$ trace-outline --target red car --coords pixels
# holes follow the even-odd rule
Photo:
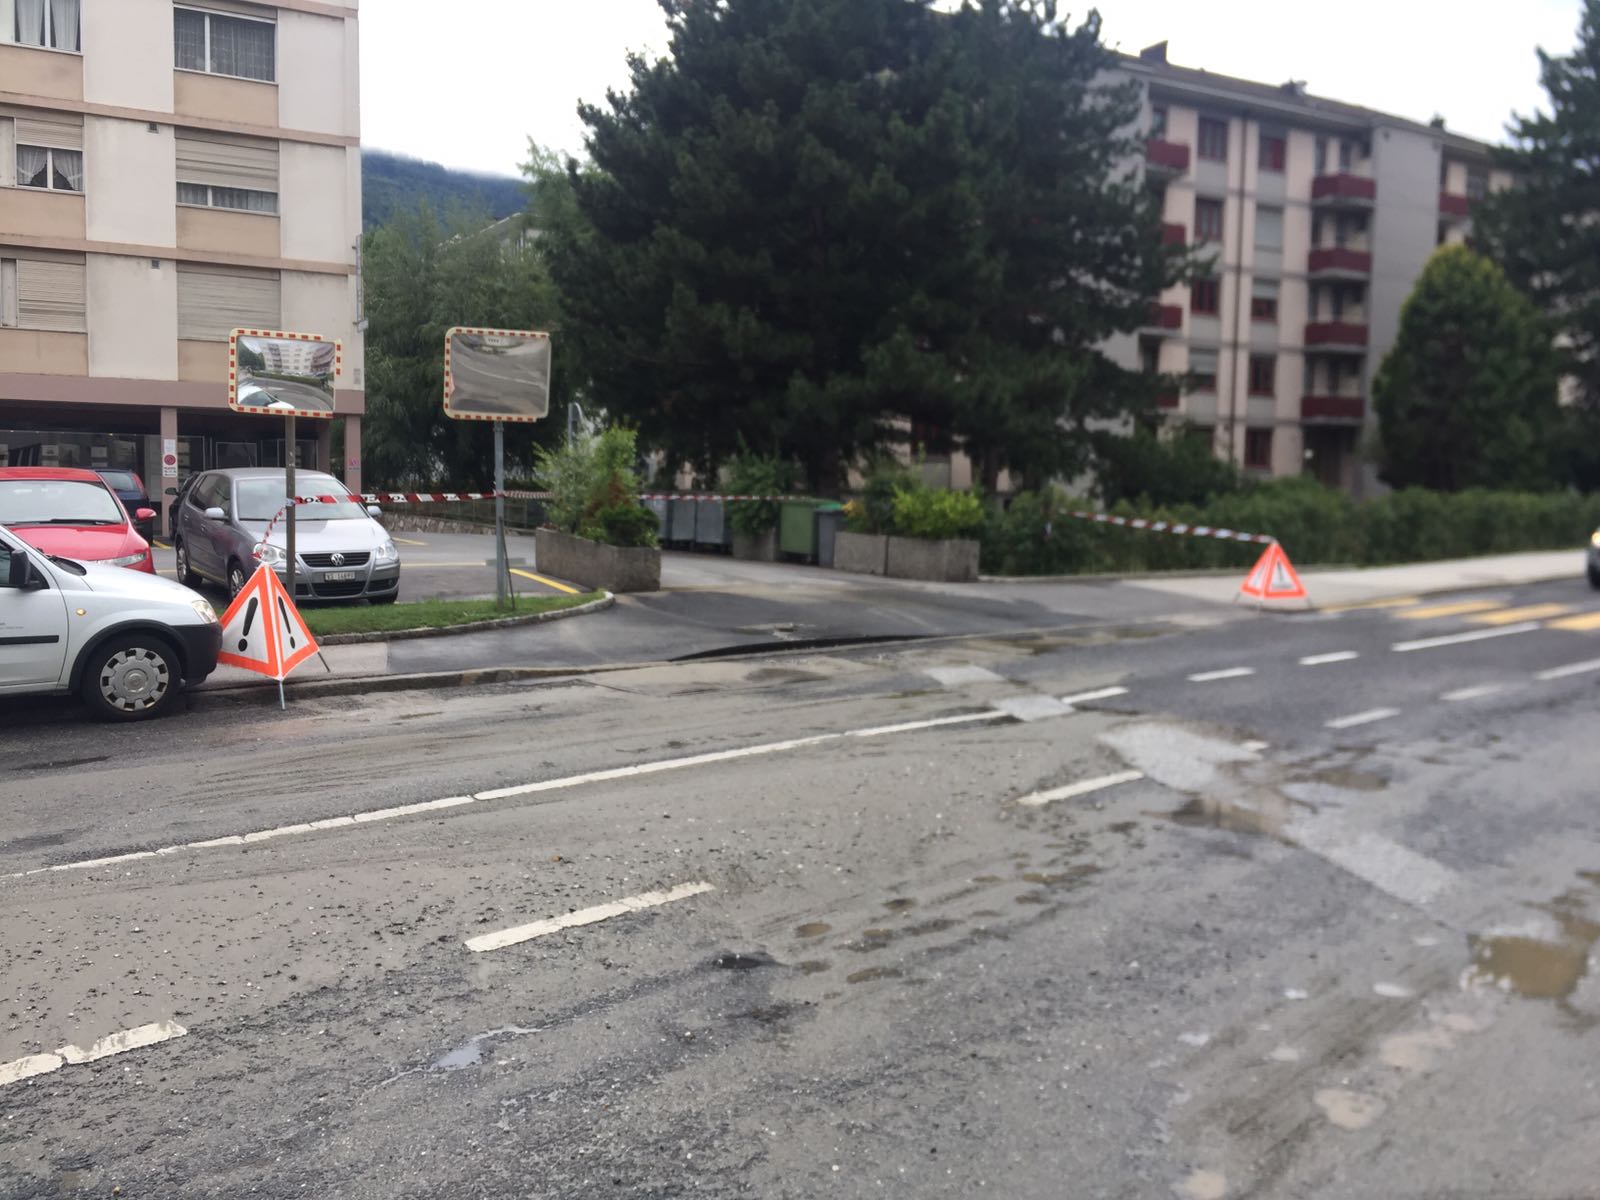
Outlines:
[[[155,574],[149,543],[135,531],[133,520],[154,520],[154,511],[140,508],[132,519],[116,495],[96,473],[87,470],[43,467],[0,468],[0,524],[9,527],[17,536],[44,553],[80,561],[119,566]]]

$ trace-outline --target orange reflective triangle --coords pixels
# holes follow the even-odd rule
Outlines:
[[[238,593],[221,619],[223,630],[219,662],[277,679],[281,678],[279,642],[273,631],[274,617],[271,607],[270,585],[266,581],[274,573],[264,564]]]
[[[283,584],[275,572],[264,567],[269,581],[267,585],[274,610],[273,630],[279,665],[279,678],[286,677],[293,669],[318,652],[318,646],[309,629]]]
[[[1306,589],[1279,543],[1273,542],[1253,566],[1240,587],[1241,594],[1262,600],[1308,599]]]

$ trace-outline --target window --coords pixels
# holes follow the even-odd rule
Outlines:
[[[1282,208],[1270,208],[1257,206],[1255,224],[1255,248],[1258,250],[1281,253],[1283,248],[1283,220],[1284,214]]]
[[[1147,374],[1159,374],[1159,343],[1150,339],[1142,339],[1139,348],[1141,370]]]
[[[1196,280],[1191,286],[1191,312],[1200,315],[1217,315],[1220,307],[1220,284],[1217,278]]]
[[[122,525],[126,519],[116,499],[103,483],[73,480],[14,479],[0,483],[0,524],[16,527],[75,522],[85,525]]]
[[[1251,306],[1251,321],[1266,323],[1276,323],[1278,316],[1278,308],[1280,284],[1277,280],[1255,280],[1252,285]]]
[[[1272,134],[1262,133],[1260,137],[1258,163],[1260,170],[1282,173],[1285,169],[1286,151],[1286,138],[1281,134]]]
[[[178,308],[178,337],[184,340],[226,341],[234,328],[277,329],[281,324],[281,293],[279,273],[194,264],[179,264],[177,274]]]
[[[185,8],[175,8],[175,64],[178,69],[211,73],[270,82],[275,81],[275,28],[272,22]]]
[[[1246,430],[1245,443],[1244,464],[1247,469],[1266,470],[1271,469],[1273,432],[1271,428],[1252,428]]]
[[[1226,161],[1228,152],[1228,125],[1226,121],[1202,116],[1199,121],[1198,142],[1198,158],[1216,161]]]
[[[20,257],[0,259],[0,326],[54,332],[86,332],[86,271],[82,256]],[[25,251],[20,253],[47,256],[49,251]]]
[[[1469,166],[1466,175],[1466,194],[1468,199],[1475,202],[1481,200],[1488,194],[1488,175],[1486,169],[1480,166]]]
[[[1214,392],[1216,388],[1216,381],[1218,354],[1215,349],[1190,349],[1190,365],[1191,387],[1193,391]]]
[[[1167,135],[1168,125],[1168,108],[1164,105],[1152,106],[1151,115],[1150,137],[1163,140]]]
[[[176,135],[176,157],[177,199],[179,204],[269,214],[278,212],[279,147],[276,142],[217,133],[179,129]]]
[[[1195,204],[1195,239],[1200,242],[1214,242],[1221,241],[1223,236],[1224,202],[1217,199],[1197,198]]]
[[[15,0],[14,38],[16,42],[26,45],[76,52],[81,52],[80,33],[80,12],[81,0]]]
[[[1273,396],[1275,392],[1276,358],[1271,355],[1251,355],[1249,361],[1249,394],[1256,396]]]
[[[81,151],[19,144],[16,149],[16,177],[18,186],[32,188],[71,192],[83,192],[83,157]]]
[[[1319,176],[1326,174],[1328,158],[1328,142],[1325,137],[1317,136],[1315,144],[1315,174]]]

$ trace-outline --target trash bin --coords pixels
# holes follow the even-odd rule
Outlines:
[[[712,501],[702,500],[697,503],[694,540],[698,546],[716,549],[726,548],[730,540],[730,532],[726,518],[726,504],[721,500]]]
[[[785,501],[780,506],[778,550],[781,554],[814,560],[816,555],[816,541],[817,535],[815,517],[816,504],[812,501]]]
[[[673,543],[692,544],[695,539],[696,511],[697,502],[692,499],[683,499],[675,498],[669,501],[667,541]]]
[[[643,505],[656,515],[658,523],[657,535],[659,541],[663,542],[667,541],[668,527],[667,521],[668,501],[656,499],[642,501]]]
[[[841,504],[831,502],[817,505],[815,512],[816,534],[816,555],[818,566],[832,568],[834,560],[835,539],[844,522],[844,512]]]

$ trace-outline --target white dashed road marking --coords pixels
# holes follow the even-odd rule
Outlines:
[[[1495,684],[1485,684],[1451,691],[1440,695],[1439,700],[1446,702],[1463,702],[1483,698],[1503,690],[1503,685]]]
[[[1111,686],[1098,690],[1062,697],[1061,702],[1069,706],[1101,700],[1116,698],[1128,694],[1129,689],[1121,686]]]
[[[1003,712],[1019,721],[1028,722],[1070,715],[1073,710],[1067,705],[1053,697],[1041,695],[1027,695],[1001,699],[995,706]]]
[[[1393,652],[1404,653],[1474,642],[1538,631],[1541,627],[1539,622],[1531,621],[1509,626],[1396,643],[1392,647]]]
[[[83,1064],[154,1045],[185,1036],[188,1029],[173,1021],[161,1021],[118,1032],[99,1039],[86,1048],[71,1044],[60,1047],[53,1053],[35,1054],[0,1065],[0,1086],[60,1070],[63,1066]]]
[[[1355,651],[1340,651],[1303,657],[1298,660],[1301,666],[1318,666],[1350,661],[1359,658],[1359,653]]]
[[[1391,708],[1376,708],[1330,720],[1325,723],[1326,728],[1341,730],[1389,719],[1399,715],[1399,710]]]
[[[967,665],[928,668],[926,673],[945,687],[956,687],[974,684],[1003,682],[1003,677],[994,672],[982,667]]]
[[[1054,789],[1032,793],[1017,800],[1017,804],[1033,807],[1042,806],[1053,801],[1067,799],[1088,794],[1108,788],[1145,779],[1144,773],[1137,771],[1128,771],[1086,780]]]
[[[1541,682],[1545,682],[1582,674],[1600,671],[1600,659],[1596,659],[1544,670],[1537,673],[1535,678]]]
[[[480,953],[504,948],[574,927],[592,924],[622,915],[664,905],[715,890],[709,882],[700,881],[681,885],[665,890],[645,893],[551,918],[468,939],[464,943],[469,952]]]
[[[1188,675],[1189,682],[1202,683],[1212,682],[1251,676],[1255,674],[1254,669],[1245,667],[1232,668]]]

